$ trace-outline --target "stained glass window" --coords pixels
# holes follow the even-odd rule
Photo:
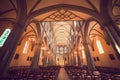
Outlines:
[[[0,39],[0,47],[2,47],[9,35],[11,31],[12,30],[8,28],[6,29],[5,30],[1,36]]]

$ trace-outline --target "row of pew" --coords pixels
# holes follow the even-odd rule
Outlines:
[[[38,69],[34,69],[30,67],[13,67],[8,70],[8,75],[5,77],[0,77],[0,80],[57,80],[58,75],[60,68],[60,66],[48,66],[46,67],[39,67]],[[83,67],[73,66],[66,66],[64,67],[67,73],[71,80],[120,80],[120,69],[113,68],[99,67],[101,66],[97,67],[96,66],[96,70],[92,71],[93,70],[87,70],[89,69],[85,66]]]
[[[7,77],[1,77],[1,79],[0,80],[57,80],[57,78],[60,68],[59,66],[50,66],[52,67],[48,66],[50,67],[39,67],[38,69],[34,69],[30,67],[21,67],[11,68],[8,70],[8,74]]]
[[[115,74],[120,74],[120,68],[116,68],[106,67],[96,66],[97,70],[105,73],[108,74],[114,75]]]
[[[118,71],[113,71],[116,70],[116,69],[111,70],[111,68],[109,72],[109,68],[104,68],[96,67],[99,69],[93,70],[95,71],[90,70],[89,71],[87,67],[83,67],[71,66],[66,66],[64,67],[67,73],[71,80],[120,80],[120,72],[119,72],[120,69],[117,69]]]

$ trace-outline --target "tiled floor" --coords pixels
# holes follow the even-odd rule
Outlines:
[[[60,69],[60,71],[58,75],[58,79],[56,80],[70,80],[68,76],[68,75],[63,67]]]

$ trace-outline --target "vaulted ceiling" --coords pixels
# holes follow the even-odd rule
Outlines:
[[[25,10],[27,14],[26,16],[31,14],[31,15],[35,14],[34,17],[36,19],[40,21],[52,21],[59,20],[61,19],[57,19],[54,16],[55,16],[59,17],[59,16],[64,15],[64,17],[70,16],[71,13],[72,16],[72,20],[86,19],[89,17],[91,17],[91,13],[92,14],[95,14],[90,12],[92,12],[99,13],[100,11],[101,5],[100,7],[101,3],[102,5],[101,0],[73,0],[75,1],[71,0],[1,0],[0,5],[0,18],[18,18],[19,14],[20,14],[19,11],[21,8]],[[119,0],[112,0],[112,8],[113,6],[112,11],[113,11],[112,13],[116,16],[120,14],[120,12],[119,8],[120,4]],[[24,6],[20,6],[20,4],[24,4]],[[78,17],[76,18],[73,19],[73,17]],[[67,19],[62,19],[65,20],[69,20]],[[39,12],[39,13],[37,12],[38,10]],[[92,15],[93,18],[95,15],[94,16]],[[55,15],[53,16],[51,15]]]
[[[74,29],[77,23],[77,21],[81,21],[81,22],[86,20],[91,17],[95,18],[99,17],[100,13],[101,3],[102,5],[101,0],[1,0],[0,5],[0,25],[1,23],[2,24],[5,19],[15,19],[16,21],[20,19],[18,18],[24,19],[20,17],[25,17],[26,19],[35,20],[42,22],[44,22],[43,21],[47,23],[47,26],[49,26],[51,31],[47,30],[46,35],[48,34],[47,38],[51,40],[50,43],[51,45],[53,43],[54,45],[51,46],[57,47],[58,46],[63,46],[68,48],[72,48],[71,45],[73,45],[74,47],[74,42],[71,43],[72,39],[72,37],[77,38],[76,35],[77,31],[74,31]],[[119,16],[120,12],[119,8],[120,4],[119,0],[112,0],[113,10],[112,9],[114,17],[115,16]],[[21,12],[21,10],[24,10],[24,12]],[[1,29],[4,25],[3,26],[2,25],[0,27]],[[46,22],[50,22],[50,24],[49,24]],[[22,3],[22,7],[21,5]],[[93,25],[92,23],[91,25]],[[50,33],[51,32],[53,33]],[[75,36],[72,36],[73,35]],[[49,38],[50,37],[52,38]]]

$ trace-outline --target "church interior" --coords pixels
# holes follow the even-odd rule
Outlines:
[[[120,80],[120,0],[1,0],[0,3],[0,80]]]

